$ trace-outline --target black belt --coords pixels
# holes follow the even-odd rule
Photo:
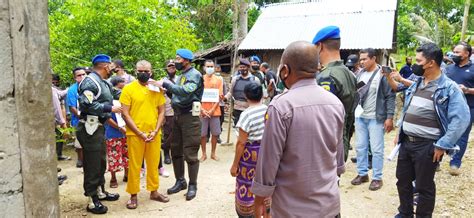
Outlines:
[[[418,137],[406,135],[405,134],[404,141],[415,143],[416,142],[431,142],[435,141],[434,139],[430,139],[421,137]]]

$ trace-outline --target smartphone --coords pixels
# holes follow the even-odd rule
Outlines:
[[[382,72],[385,74],[390,74],[392,71],[392,69],[388,66],[382,66]]]

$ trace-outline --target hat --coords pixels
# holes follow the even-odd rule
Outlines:
[[[328,26],[326,27],[325,27],[320,30],[319,31],[313,39],[312,43],[315,44],[324,41],[328,39],[340,39],[340,31],[339,27],[335,26]]]
[[[186,49],[178,49],[176,52],[176,54],[184,59],[190,60],[190,61],[194,58],[193,54],[190,50]]]
[[[348,56],[347,59],[346,64],[344,64],[348,67],[352,67],[356,65],[359,59],[357,55],[353,54],[352,54]]]
[[[247,59],[241,58],[239,60],[239,65],[243,65],[250,66],[250,63]]]
[[[119,68],[124,68],[124,64],[122,60],[118,59],[113,61],[115,65],[121,67]]]
[[[95,56],[92,60],[92,64],[95,65],[97,63],[111,63],[111,58],[107,55],[103,54],[99,54]]]
[[[166,63],[166,65],[167,67],[171,65],[175,66],[174,60],[168,60]]]
[[[259,57],[254,55],[255,56],[250,57],[250,62],[254,62],[255,61],[259,63],[261,63],[261,61]]]

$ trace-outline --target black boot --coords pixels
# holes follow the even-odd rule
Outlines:
[[[91,197],[91,201],[92,201],[86,208],[87,211],[92,213],[95,214],[103,214],[107,213],[108,209],[107,207],[102,204],[99,200],[98,196],[96,195],[95,195]]]
[[[185,179],[183,178],[179,178],[178,180],[177,178],[175,185],[167,190],[168,195],[174,194],[180,192],[182,190],[188,189],[187,188],[187,184]]]
[[[188,190],[188,192],[186,194],[186,200],[189,201],[195,198],[197,193],[197,185],[195,184],[190,184]]]
[[[164,149],[164,163],[167,164],[171,164],[171,160],[169,152],[169,149]]]

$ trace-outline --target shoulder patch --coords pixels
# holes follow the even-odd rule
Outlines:
[[[88,90],[85,90],[83,94],[84,94],[87,99],[89,103],[92,103],[94,99],[94,95],[92,91]]]
[[[186,77],[185,76],[181,76],[180,85],[184,85],[184,84],[186,81]]]

